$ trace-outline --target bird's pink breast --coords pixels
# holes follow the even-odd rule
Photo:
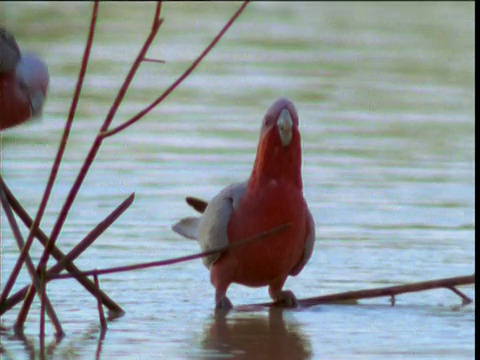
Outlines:
[[[217,266],[224,267],[226,274],[233,274],[231,281],[249,286],[265,286],[276,279],[288,276],[291,270],[298,262],[303,252],[306,238],[306,217],[307,207],[301,190],[284,180],[272,181],[257,189],[248,189],[232,216],[228,228],[228,234],[230,242],[240,241],[284,224],[289,224],[289,228],[268,236],[251,244],[226,253],[219,260]]]
[[[21,95],[17,88],[16,80],[14,71],[3,74],[0,73],[0,130],[19,124],[27,120],[31,116],[29,100]]]

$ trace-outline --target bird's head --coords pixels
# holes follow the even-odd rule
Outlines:
[[[294,133],[298,134],[298,126],[299,124],[297,112],[293,103],[288,98],[281,98],[274,102],[267,110],[263,120],[260,137],[260,142],[265,141],[264,139],[272,143],[271,146],[281,146],[285,148],[290,147]]]
[[[34,55],[30,54],[25,54],[20,59],[16,67],[16,78],[18,82],[18,87],[22,96],[26,98],[30,104],[31,116],[36,117],[42,114],[43,105],[46,97],[49,83],[49,76],[47,67],[44,62]]]
[[[252,177],[265,178],[283,178],[294,181],[301,187],[301,151],[298,114],[292,101],[286,98],[280,98],[271,105],[266,112],[262,124],[256,158],[254,167]]]

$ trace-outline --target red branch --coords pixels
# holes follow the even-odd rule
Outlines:
[[[127,128],[138,121],[159,104],[182,83],[199,64],[203,59],[213,48],[223,36],[243,11],[250,1],[246,0],[208,46],[181,76],[160,96],[148,106],[132,118],[124,123],[110,130],[106,131],[101,135],[105,138],[112,136],[121,131]]]
[[[84,81],[95,31],[98,9],[98,1],[95,1],[90,25],[90,29],[79,75],[68,118],[64,130],[56,157],[41,201],[36,215],[32,225],[25,244],[7,282],[8,285],[14,285],[26,256],[30,249],[34,239],[34,235],[40,224],[55,182],[63,155],[65,150],[75,114]],[[2,298],[6,298],[12,286],[8,286],[2,295]]]

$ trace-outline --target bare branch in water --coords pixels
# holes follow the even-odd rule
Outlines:
[[[107,325],[105,317],[101,300],[99,296],[99,291],[100,289],[98,277],[95,273],[93,276],[94,278],[94,282],[96,287],[96,291],[95,293],[97,300],[97,305],[101,327],[101,333],[100,338],[103,339],[106,331],[107,329]]]
[[[134,198],[134,194],[132,194],[123,202],[108,216],[100,223],[77,245],[66,255],[55,246],[52,249],[52,256],[59,262],[48,271],[47,274],[58,273],[64,268],[71,272],[81,272],[74,264],[73,260],[81,254],[85,250],[133,203]],[[30,286],[26,286],[7,299],[8,293],[6,283],[0,304],[0,315],[4,313],[20,302],[24,300]],[[30,227],[33,221],[25,210],[18,201],[0,176],[0,183],[4,188],[8,200],[12,208],[27,227]],[[100,291],[100,296],[105,306],[111,311],[118,314],[123,314],[123,309],[102,291]],[[95,291],[95,284],[86,276],[81,276],[76,279],[93,295]],[[42,245],[46,246],[48,239],[47,235],[38,227],[34,234]]]
[[[38,266],[39,267],[46,263],[50,255],[51,249],[55,243],[58,237],[69,212],[84,180],[100,148],[102,141],[101,135],[97,135],[80,171],[71,189],[56,221],[51,234],[49,243],[43,253]],[[153,21],[152,30],[139,53],[135,61],[126,77],[122,86],[119,91],[101,128],[100,133],[106,131],[110,125],[140,65],[144,57],[155,37],[163,21],[157,18],[159,15],[159,10],[157,10]],[[158,3],[157,8],[160,7],[160,3]]]
[[[446,288],[453,291],[462,298],[462,305],[470,304],[472,300],[464,294],[461,295],[452,289],[456,286],[475,284],[475,274],[472,275],[447,278],[407,284],[380,288],[354,291],[314,297],[297,300],[300,306],[307,307],[324,304],[343,302],[380,297],[394,297],[398,295],[406,293],[423,291],[441,288]],[[258,304],[248,305],[238,307],[239,310],[253,306],[275,306],[280,305],[275,303],[262,303]],[[394,300],[391,305],[394,305]]]
[[[453,284],[452,286],[446,286],[446,288],[452,291],[456,294],[461,297],[462,301],[462,305],[467,305],[471,303],[472,303],[473,300],[466,295],[455,287]],[[455,285],[459,285],[460,284],[455,284]],[[474,275],[473,276],[474,278]]]
[[[79,256],[111,225],[124,213],[133,202],[135,194],[131,194],[128,198],[121,203],[116,209],[101,222],[81,241],[66,255],[55,247],[56,251],[52,251],[52,254],[59,262],[47,271],[47,276],[53,274],[58,274],[65,268],[71,272],[77,273],[81,271],[72,262]],[[0,303],[0,314],[2,314],[23,300],[30,306],[35,294],[33,289],[29,290],[29,286],[26,286],[10,297]],[[117,314],[123,314],[124,310],[102,291],[98,294],[107,308]],[[93,282],[85,276],[75,277],[92,295],[95,295],[97,290]],[[46,243],[46,235],[41,232],[39,238],[44,246]],[[39,228],[37,231],[41,231]]]
[[[31,228],[25,245],[21,252],[18,262],[22,263],[33,242],[35,231],[39,226],[48,202],[60,165],[66,146],[70,132],[84,80],[88,63],[96,26],[99,2],[95,0],[93,8],[88,38],[83,57],[80,71],[75,92],[72,101],[70,110],[56,157],[53,164],[51,172],[34,221]],[[48,257],[51,252],[56,239],[50,237],[41,259],[37,267],[37,271],[46,265]],[[23,328],[23,323],[26,319],[30,308],[29,306],[22,306],[17,322],[17,326]],[[10,274],[15,280],[18,275],[18,272]],[[18,320],[22,321],[19,324]]]
[[[49,237],[39,228],[56,179],[70,133],[85,77],[93,43],[99,6],[99,1],[94,1],[88,37],[82,60],[76,87],[63,133],[47,184],[34,220],[28,214],[15,198],[1,178],[2,188],[4,187],[3,200],[11,213],[11,218],[14,219],[10,205],[30,230],[26,242],[22,242],[20,255],[0,299],[0,315],[5,312],[16,304],[25,299],[14,327],[22,330],[35,294],[39,292],[42,308],[45,307],[57,330],[57,335],[63,334],[59,321],[55,321],[51,305],[44,289],[49,277],[58,273],[65,267],[82,285],[99,299],[111,310],[123,313],[122,309],[104,293],[73,264],[73,260],[91,244],[130,205],[133,198],[125,202],[100,224],[83,240],[72,251],[66,255],[55,246],[70,210],[105,137],[113,135],[109,133],[109,128],[140,65],[144,62],[153,62],[160,63],[164,61],[145,57],[164,20],[160,18],[162,7],[161,1],[157,2],[152,23],[151,30],[130,69],[97,135],[71,188],[55,222],[51,233]],[[179,79],[168,88],[143,114],[131,119],[137,121],[155,106],[162,102],[195,68],[216,44],[244,9],[248,2],[247,0],[228,22],[212,42]],[[11,297],[7,297],[16,281],[23,262],[26,262],[32,277],[33,286],[23,288]],[[36,236],[45,247],[36,269],[29,255],[29,251]],[[166,260],[165,264],[178,262],[205,256],[209,252],[176,259]],[[59,263],[45,272],[46,265],[50,256],[54,257]],[[42,312],[40,323],[40,332],[43,337],[45,324]],[[38,274],[42,275],[44,282],[40,281]],[[231,248],[241,245],[237,243]]]
[[[196,254],[170,259],[124,266],[117,267],[97,270],[98,269],[78,273],[87,276],[98,274],[96,275],[102,275],[114,273],[130,271],[144,269],[152,267],[171,265],[177,263],[184,262],[220,253],[226,251],[232,250],[236,248],[264,238],[270,235],[283,231],[291,225],[289,224],[284,224],[258,234],[252,237],[235,242],[223,247],[216,249]],[[48,277],[49,280],[70,278],[78,275],[74,273],[67,274],[53,275]]]
[[[6,197],[3,187],[0,184],[0,200],[18,246],[20,251],[24,246],[24,240],[17,223],[15,217]],[[57,337],[62,337],[64,334],[61,324],[51,303],[47,296],[44,296],[44,304],[49,317],[54,325]],[[34,285],[39,294],[44,295],[43,287],[40,279],[35,269],[34,263],[29,255],[27,253],[25,260],[29,274]],[[17,323],[15,327],[16,332],[23,333],[23,322]]]

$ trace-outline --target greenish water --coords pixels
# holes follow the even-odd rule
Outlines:
[[[72,209],[57,244],[67,252],[131,192],[137,193],[133,206],[75,262],[82,269],[102,268],[169,258],[198,252],[198,246],[175,235],[169,227],[181,217],[194,215],[184,202],[186,194],[209,199],[226,185],[247,178],[254,159],[260,123],[266,107],[283,95],[293,100],[299,112],[303,144],[303,175],[305,194],[316,223],[317,240],[313,257],[300,275],[286,282],[298,298],[469,274],[474,271],[474,147],[474,3],[278,3],[252,3],[204,62],[169,98],[133,127],[105,141]],[[475,304],[453,311],[460,299],[448,289],[401,295],[392,309],[387,298],[363,301],[357,306],[326,305],[297,311],[232,312],[225,318],[215,317],[208,273],[199,260],[178,265],[101,277],[102,288],[126,310],[126,316],[112,321],[101,347],[102,359],[142,358],[203,359],[219,358],[250,359],[473,359],[474,351]],[[14,32],[21,47],[39,53],[49,66],[52,86],[42,119],[1,133],[2,175],[31,215],[36,211],[55,155],[72,96],[87,34],[91,3],[0,3],[0,22]],[[42,227],[48,233],[117,91],[148,32],[154,4],[108,3],[100,5],[98,29],[88,74],[66,155]],[[148,56],[165,60],[165,64],[143,63],[113,124],[118,124],[136,114],[184,71],[234,12],[240,3],[166,3],[163,7],[164,23]],[[72,279],[49,283],[49,294],[68,336],[51,350],[53,359],[93,359],[98,351],[99,327],[95,300]],[[1,355],[6,359],[34,358],[38,347],[39,303],[35,304],[26,326],[27,341],[15,339],[9,330],[2,332]],[[18,255],[10,229],[2,217],[2,287]],[[234,305],[268,301],[267,290],[232,286],[228,293]],[[19,307],[3,316],[2,326],[12,326]],[[16,290],[29,282],[27,271],[22,271]],[[34,244],[33,259],[40,257],[41,246]],[[462,289],[473,298],[473,286]],[[50,342],[54,336],[51,326],[47,327]]]

